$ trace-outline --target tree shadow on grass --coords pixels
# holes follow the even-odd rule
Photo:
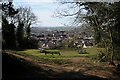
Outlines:
[[[3,61],[3,76],[2,80],[108,80],[106,79],[95,76],[87,75],[83,75],[82,73],[78,72],[72,72],[74,71],[69,72],[65,72],[59,73],[52,70],[46,70],[42,68],[39,66],[34,65],[34,64],[24,60],[25,59],[18,58],[12,55],[10,55],[5,53],[2,55],[3,59],[2,57]]]
[[[96,77],[98,76],[86,75],[81,74],[83,73],[77,72],[65,72],[61,74],[60,73],[58,79],[61,80],[109,80],[105,78]]]

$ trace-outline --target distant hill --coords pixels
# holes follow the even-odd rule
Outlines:
[[[86,34],[92,35],[93,33],[92,29],[89,28],[91,27],[85,28],[87,27],[66,27],[62,26],[58,26],[56,27],[32,27],[31,30],[32,33],[40,34],[41,32],[50,31],[70,31],[71,33],[78,32],[76,33],[81,32],[86,32]]]
[[[69,31],[75,29],[75,27],[65,27],[61,26],[63,27],[59,26],[61,27],[57,26],[59,27],[33,27],[31,28],[31,32],[36,33],[38,33],[44,31]]]

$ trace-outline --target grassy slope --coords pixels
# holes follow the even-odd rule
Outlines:
[[[39,51],[35,49],[31,49],[23,51],[17,51],[16,53],[21,55],[33,58],[35,61],[42,61],[50,63],[50,62],[53,63],[62,64],[67,63],[67,60],[72,58],[79,57],[88,57],[96,55],[101,49],[103,51],[105,49],[97,48],[89,48],[85,50],[89,53],[87,54],[78,54],[78,51],[74,50],[59,50],[61,52],[61,53],[60,57],[58,54],[53,54],[55,55],[49,54],[45,55],[44,53],[40,53]],[[54,51],[58,51],[58,50],[54,50]],[[52,51],[51,49],[50,51]]]
[[[70,80],[70,79],[72,80],[73,79],[74,80],[74,78],[77,79],[76,75],[77,76],[83,80],[85,77],[86,79],[84,80],[103,80],[105,79],[101,79],[94,77],[84,76],[84,74],[91,75],[92,73],[92,75],[104,78],[110,78],[116,76],[116,74],[113,75],[111,71],[112,67],[111,69],[108,65],[104,64],[100,65],[102,64],[91,62],[92,61],[88,58],[95,55],[99,52],[99,50],[105,51],[103,50],[105,49],[97,48],[90,48],[85,50],[90,53],[88,54],[78,54],[78,52],[74,50],[60,50],[62,53],[63,54],[59,56],[58,54],[53,55],[51,54],[46,55],[43,53],[39,53],[38,50],[34,49],[31,49],[23,51],[15,51],[17,55],[18,54],[21,55],[27,58],[28,57],[29,57],[35,61],[32,62],[36,61],[34,62],[40,62],[41,65],[41,62],[46,64],[52,64],[52,63],[59,64],[58,66],[53,64],[54,65],[52,66],[59,67],[61,72],[62,68],[68,69],[73,71],[68,72],[64,72],[59,74],[54,72],[56,74],[58,74],[57,79],[58,80],[58,76],[60,78],[66,78],[64,79],[61,80],[66,80],[67,77]],[[34,67],[32,68],[29,67],[29,65],[27,66],[21,66],[24,67],[31,68],[27,71],[33,70],[32,69],[34,69]],[[37,73],[33,71],[37,71],[35,70],[32,71],[33,74],[30,75],[37,74]],[[51,71],[53,72],[51,67],[50,71],[48,70],[49,73]],[[67,62],[70,60],[72,61],[69,63]],[[35,78],[36,78],[31,76],[33,80]],[[48,75],[46,73],[46,71],[44,75]],[[66,65],[65,67],[66,63],[68,63],[67,65],[67,67]],[[32,72],[28,72],[26,73],[30,73]],[[118,79],[114,79],[112,80],[116,80]],[[57,76],[52,75],[55,77]],[[17,63],[16,61],[15,65]],[[22,65],[24,65],[23,63]],[[69,66],[68,64],[69,64],[70,64]],[[77,69],[77,73],[76,71]],[[35,79],[37,80],[39,79]]]
[[[38,65],[36,65],[22,58],[15,56],[11,54],[3,54],[3,66],[4,64],[3,71],[3,76],[2,80],[109,80],[107,79],[96,76],[90,75],[84,75],[83,73],[79,72],[69,71],[71,72],[66,71],[62,72],[58,72],[54,71],[51,69],[45,69]]]

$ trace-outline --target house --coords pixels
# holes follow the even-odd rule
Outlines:
[[[84,43],[83,48],[88,48]]]

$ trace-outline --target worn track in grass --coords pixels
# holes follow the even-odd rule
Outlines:
[[[107,64],[105,64],[97,62],[90,62],[92,61],[88,58],[84,57],[80,57],[72,58],[70,59],[68,64],[60,64],[62,65],[54,64],[49,64],[41,62],[37,62],[33,59],[29,57],[23,57],[25,56],[7,52],[9,53],[4,53],[6,54],[5,56],[3,56],[3,62],[9,62],[10,59],[12,61],[12,65],[10,62],[8,68],[4,64],[2,65],[6,67],[3,69],[4,77],[3,75],[3,80],[11,80],[9,79],[16,80],[27,80],[25,79],[32,80],[49,80],[47,79],[56,80],[88,80],[119,80],[120,78],[118,74],[113,73],[114,71],[114,67],[110,66]],[[13,75],[10,71],[10,74],[8,70],[12,68],[13,70],[9,70],[12,71],[13,71]],[[8,79],[5,78],[9,75]],[[17,71],[16,68],[16,67],[18,67]],[[6,55],[7,55],[7,58],[6,57]],[[7,59],[9,60],[4,60]],[[8,71],[6,71],[7,69]],[[20,66],[17,66],[18,65]]]

